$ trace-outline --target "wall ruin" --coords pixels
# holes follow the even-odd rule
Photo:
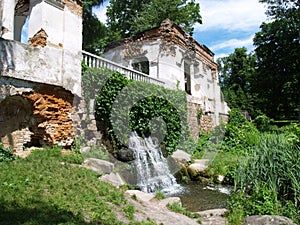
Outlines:
[[[36,146],[51,145],[70,146],[74,140],[76,132],[76,126],[71,117],[75,115],[75,110],[73,106],[74,95],[70,92],[62,88],[57,86],[19,81],[12,79],[8,80],[0,79],[0,127],[2,128],[0,131],[0,140],[4,145],[6,147],[11,146],[17,152],[22,151],[24,146]]]

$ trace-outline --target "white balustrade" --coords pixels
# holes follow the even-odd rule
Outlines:
[[[142,73],[142,72],[127,68],[114,62],[101,57],[85,51],[82,51],[83,58],[83,62],[89,67],[98,68],[102,67],[105,68],[115,71],[117,71],[123,74],[129,79],[155,84],[160,86],[164,86],[165,83],[163,81],[150,77],[146,74]]]

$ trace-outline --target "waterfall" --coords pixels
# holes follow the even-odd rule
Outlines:
[[[160,190],[166,193],[172,193],[177,192],[182,188],[177,183],[175,178],[170,172],[167,161],[162,154],[161,150],[158,145],[151,137],[145,138],[139,137],[137,133],[133,132],[129,139],[129,147],[133,152],[135,157],[134,164],[136,172],[137,180],[137,185],[143,192],[150,193]]]

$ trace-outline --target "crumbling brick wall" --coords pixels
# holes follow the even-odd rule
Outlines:
[[[16,88],[13,86],[6,86],[6,89],[14,90],[14,94],[2,96],[4,100],[0,101],[0,124],[1,128],[0,133],[0,141],[2,141],[5,146],[12,146],[16,152],[22,151],[24,145],[29,146],[46,145],[50,145],[70,146],[74,140],[76,132],[76,127],[72,117],[76,114],[74,109],[73,102],[74,95],[70,92],[60,87],[43,84],[35,84],[30,88]],[[22,90],[22,92],[16,92],[15,90]]]
[[[27,99],[30,103],[33,109],[33,121],[31,125],[31,128],[34,134],[32,139],[39,140],[40,144],[55,145],[66,146],[70,146],[74,140],[75,134],[75,130],[72,119],[72,114],[74,114],[74,110],[72,105],[73,101],[73,95],[61,88],[51,86],[47,85],[43,85],[44,87],[40,89],[32,91],[33,92],[23,94],[23,97]]]

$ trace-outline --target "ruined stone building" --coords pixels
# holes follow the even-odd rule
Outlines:
[[[200,123],[203,130],[207,131],[226,118],[228,109],[225,102],[221,101],[217,72],[217,66],[214,60],[214,54],[206,47],[200,44],[168,19],[162,22],[161,26],[144,32],[132,37],[113,43],[106,48],[105,59],[82,51],[82,9],[81,0],[1,0],[0,6],[0,141],[6,146],[12,146],[17,152],[22,150],[24,146],[41,145],[53,145],[70,146],[74,140],[79,122],[83,118],[81,97],[81,67],[82,55],[88,57],[92,63],[88,66],[94,66],[96,61],[105,61],[105,65],[112,65],[125,73],[129,70],[131,74],[137,74],[147,82],[154,82],[167,88],[185,90],[188,95],[189,122],[192,135],[196,139],[199,133]],[[28,37],[22,37],[25,22],[26,20]],[[200,121],[198,117],[199,110],[204,112]],[[20,43],[23,38],[28,39],[28,44]]]
[[[57,144],[68,147],[73,141],[75,133],[72,118],[74,113],[73,100],[81,95],[82,23],[82,3],[70,0],[0,0],[0,25],[1,29],[0,42],[0,140],[6,146],[13,146],[16,151],[21,151],[24,146],[50,144]],[[22,28],[27,18],[28,22],[28,45],[21,43]]]
[[[166,88],[185,90],[188,98],[189,122],[192,135],[196,139],[199,133],[200,123],[204,131],[210,130],[213,126],[217,125],[222,121],[227,121],[228,109],[226,102],[222,101],[217,70],[217,65],[214,61],[214,54],[206,46],[199,43],[192,37],[188,35],[178,26],[168,19],[162,22],[160,26],[143,32],[131,37],[110,44],[105,51],[105,58],[127,67],[140,71],[152,78],[158,79],[164,82]],[[200,109],[203,115],[201,121],[198,121],[197,114]]]

